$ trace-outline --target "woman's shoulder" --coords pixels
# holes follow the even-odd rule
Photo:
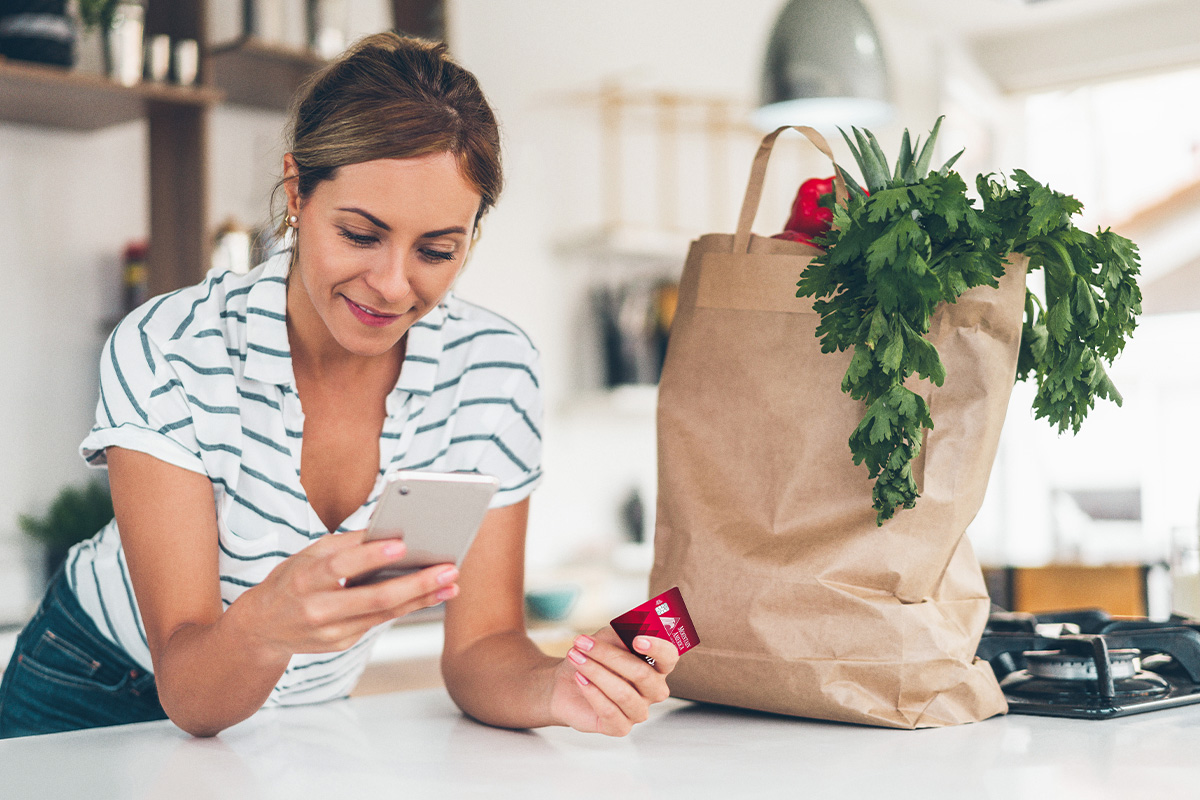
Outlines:
[[[144,347],[152,346],[165,352],[181,349],[218,347],[224,351],[230,327],[244,321],[247,302],[251,290],[260,280],[269,279],[268,261],[247,273],[213,270],[199,283],[154,297],[128,314],[119,324],[113,335],[114,343],[139,344]]]

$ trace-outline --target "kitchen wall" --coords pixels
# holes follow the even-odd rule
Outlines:
[[[83,482],[88,474],[76,452],[79,442],[92,424],[97,390],[97,364],[107,322],[119,306],[120,253],[128,239],[142,235],[147,214],[144,197],[146,128],[133,123],[90,134],[69,133],[0,124],[0,271],[5,287],[3,334],[0,338],[0,374],[5,376],[0,396],[0,418],[6,420],[0,462],[0,621],[24,614],[32,592],[39,591],[39,553],[17,529],[19,513],[39,513],[63,484]]]

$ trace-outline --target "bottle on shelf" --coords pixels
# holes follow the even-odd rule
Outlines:
[[[122,292],[123,312],[127,313],[135,309],[148,299],[148,273],[147,266],[148,244],[145,240],[136,240],[128,243],[123,254],[122,283]]]

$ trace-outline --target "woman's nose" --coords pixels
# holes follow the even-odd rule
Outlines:
[[[372,288],[379,293],[382,298],[390,303],[401,301],[411,293],[411,286],[408,279],[408,272],[406,260],[402,255],[390,259],[369,274],[368,281]]]

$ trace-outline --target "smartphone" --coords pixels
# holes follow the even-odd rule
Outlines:
[[[394,538],[403,538],[408,550],[401,560],[385,568],[348,579],[346,586],[363,585],[407,574],[437,564],[461,564],[487,512],[489,502],[500,484],[496,478],[475,473],[441,473],[414,471],[401,471],[389,476],[369,522],[365,537],[367,541]]]

